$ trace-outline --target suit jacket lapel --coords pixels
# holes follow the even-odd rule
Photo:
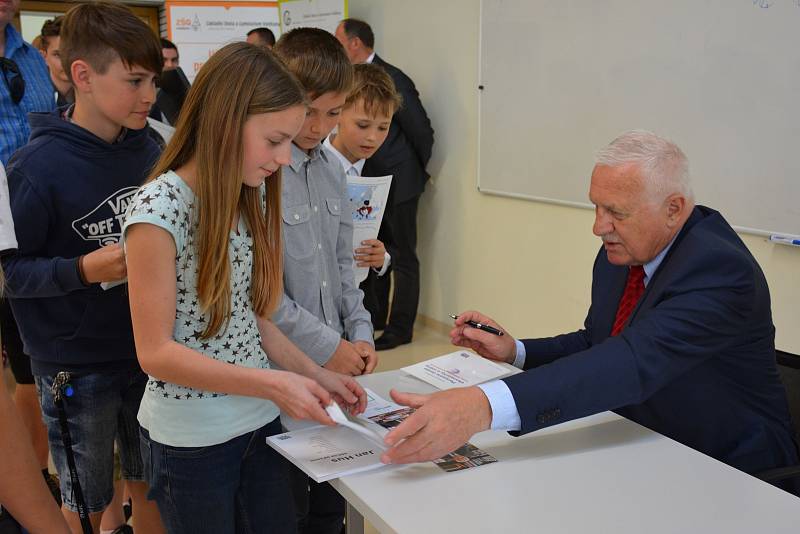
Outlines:
[[[696,223],[703,219],[703,215],[698,207],[695,207],[690,217],[680,231],[667,254],[662,261],[657,270],[649,281],[642,297],[637,305],[632,312],[627,324],[633,322],[637,314],[640,309],[648,309],[652,307],[656,296],[661,294],[660,287],[664,284],[664,280],[668,280],[668,273],[670,269],[670,260],[676,257],[680,258],[680,249],[682,240]]]
[[[591,304],[598,307],[593,312],[593,322],[596,321],[592,328],[595,339],[599,342],[609,337],[611,332],[616,315],[616,312],[626,284],[628,269],[610,265],[604,257],[604,260],[609,271],[607,275],[598,279],[602,285],[598,290],[604,296]],[[600,253],[605,255],[605,250]]]

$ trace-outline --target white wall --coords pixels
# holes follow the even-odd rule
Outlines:
[[[592,261],[600,243],[591,233],[592,211],[484,195],[477,191],[479,0],[349,0],[350,15],[368,21],[376,33],[376,50],[382,57],[405,71],[416,83],[436,131],[436,142],[429,170],[433,177],[420,203],[419,252],[422,264],[422,289],[420,313],[440,321],[448,321],[447,314],[473,308],[487,312],[517,336],[544,336],[576,329],[582,324],[589,302]],[[743,235],[744,241],[761,264],[771,287],[778,348],[800,354],[797,304],[800,300],[800,250],[773,245],[758,237]],[[536,106],[536,102],[508,103],[517,106]]]

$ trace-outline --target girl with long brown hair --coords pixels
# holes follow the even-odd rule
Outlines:
[[[295,526],[284,461],[264,443],[265,437],[280,432],[279,409],[294,417],[332,424],[323,407],[335,398],[363,411],[366,395],[353,379],[321,368],[290,343],[268,319],[282,297],[280,167],[289,161],[290,143],[302,125],[306,111],[303,91],[285,67],[268,51],[242,42],[223,47],[204,64],[186,98],[174,135],[149,178],[131,202],[124,230],[131,308],[137,352],[141,366],[150,377],[139,413],[146,475],[169,532],[292,532]],[[271,360],[287,371],[269,369]]]

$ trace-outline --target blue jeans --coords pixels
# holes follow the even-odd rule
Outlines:
[[[148,377],[136,366],[131,369],[90,373],[72,372],[70,382],[75,394],[64,399],[64,407],[70,433],[77,472],[87,509],[91,513],[102,512],[112,500],[114,491],[114,444],[115,438],[119,447],[123,479],[128,480],[143,481],[143,468],[139,445],[139,427],[137,415]],[[63,444],[57,412],[51,390],[54,376],[35,376],[36,383],[54,465],[59,474],[63,501],[68,509],[77,512],[77,504],[74,499],[65,450]]]
[[[170,534],[192,534],[203,533],[226,534],[294,533],[296,529],[294,507],[288,483],[288,461],[266,444],[266,437],[282,432],[279,417],[261,428],[217,445],[201,447],[172,447],[153,441],[145,429],[141,430],[142,452],[146,478],[150,485],[148,498],[156,501],[165,527]]]

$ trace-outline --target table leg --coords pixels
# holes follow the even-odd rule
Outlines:
[[[348,502],[346,508],[346,534],[364,534],[364,519],[357,509]]]

